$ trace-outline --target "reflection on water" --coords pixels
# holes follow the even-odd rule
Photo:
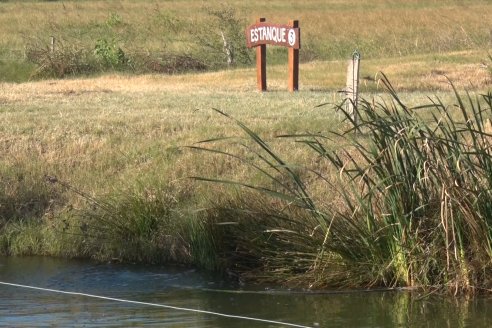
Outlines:
[[[232,284],[205,274],[181,268],[101,264],[84,261],[71,261],[38,257],[26,258],[0,258],[0,281],[141,301],[287,322],[310,326],[331,327],[492,327],[492,299],[483,297],[470,300],[438,297],[422,297],[402,292],[359,292],[316,294],[285,293],[271,294],[252,291],[240,291]],[[122,303],[79,296],[63,295],[0,285],[0,326],[25,327],[39,326],[70,327],[239,327],[281,327],[274,325],[139,305]]]

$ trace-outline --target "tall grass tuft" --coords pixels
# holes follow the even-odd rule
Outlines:
[[[39,219],[46,215],[50,215],[54,208],[63,202],[63,195],[44,183],[44,178],[42,174],[37,172],[35,168],[29,167],[27,172],[26,167],[21,164],[15,167],[11,167],[5,166],[0,168],[0,229],[8,222]]]
[[[172,262],[179,263],[190,263],[191,259],[188,240],[185,233],[187,227],[185,214],[181,211],[178,205],[188,198],[187,190],[177,188],[171,189],[171,185],[163,185],[157,186],[150,184],[145,186],[138,184],[129,190],[111,193],[111,195],[95,197],[55,178],[51,178],[51,182],[58,184],[61,188],[78,195],[87,203],[64,220],[65,226],[60,233],[70,234],[79,240],[78,245],[83,245],[84,249],[77,252],[82,255],[104,260],[156,263]]]
[[[199,180],[244,187],[259,193],[256,197],[247,192],[239,195],[240,201],[233,206],[219,204],[215,213],[226,212],[218,218],[236,217],[235,226],[229,226],[227,244],[236,250],[233,261],[238,273],[246,278],[253,268],[257,278],[295,283],[307,287],[341,286],[346,287],[418,287],[473,292],[490,288],[492,244],[492,207],[491,203],[492,171],[492,93],[476,96],[455,94],[456,105],[447,106],[438,99],[431,99],[429,104],[411,108],[402,101],[384,74],[382,82],[391,96],[390,100],[362,100],[360,107],[360,122],[357,126],[350,119],[347,131],[329,135],[309,134],[284,136],[310,148],[316,160],[327,163],[330,168],[321,170],[290,164],[274,151],[272,146],[241,122],[232,119],[253,143],[241,142],[237,144],[249,153],[226,151],[200,144],[198,149],[230,157],[252,167],[270,182],[269,186],[223,179],[198,177]]]

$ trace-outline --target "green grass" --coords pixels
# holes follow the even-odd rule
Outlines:
[[[33,64],[27,63],[23,61],[13,60],[4,60],[0,62],[0,71],[2,75],[2,81],[9,82],[22,82],[27,81],[30,77],[35,67]]]

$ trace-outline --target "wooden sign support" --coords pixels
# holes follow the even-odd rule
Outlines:
[[[270,44],[289,48],[289,80],[288,87],[291,92],[299,90],[299,62],[300,34],[299,21],[295,20],[290,21],[288,25],[283,25],[267,24],[265,18],[258,18],[256,24],[249,26],[246,30],[247,47],[256,47],[257,81],[258,91],[267,91],[266,68],[266,45]]]
[[[263,92],[267,90],[266,67],[266,44],[262,44],[256,47],[256,55],[257,77],[257,82],[258,90]],[[266,21],[266,19],[264,18],[259,18],[256,23],[261,23]]]
[[[289,73],[289,92],[298,91],[299,87],[298,83],[299,77],[299,49],[289,48],[288,51]],[[299,21],[297,20],[289,21],[289,25],[294,28],[299,28]]]

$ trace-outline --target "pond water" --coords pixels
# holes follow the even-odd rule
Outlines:
[[[66,291],[85,293],[121,299],[167,305],[277,321],[311,327],[492,327],[492,298],[486,297],[463,299],[419,295],[406,292],[360,292],[301,293],[269,288],[246,288],[194,270],[174,267],[110,264],[103,264],[86,261],[65,260],[39,257],[0,257],[0,281]],[[233,327],[286,327],[285,325],[253,321],[245,319],[220,317],[215,315],[93,298],[81,295],[69,295],[4,285],[0,285],[0,327]]]

